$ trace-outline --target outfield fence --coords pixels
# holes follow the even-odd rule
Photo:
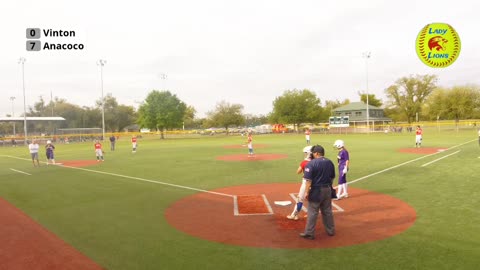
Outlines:
[[[329,128],[323,124],[308,124],[313,133],[334,134],[366,133],[370,132],[381,133],[405,133],[414,132],[417,125],[430,132],[447,132],[465,130],[469,130],[476,131],[480,129],[480,119],[473,119],[471,120],[449,121],[422,121],[410,123],[400,123],[378,124],[370,123],[369,130],[365,124],[352,124],[348,127],[340,128]],[[28,140],[36,139],[40,143],[44,143],[48,140],[58,143],[90,142],[102,139],[102,131],[96,127],[91,129],[63,129],[55,135],[29,134]],[[214,133],[207,131],[198,129],[196,130],[170,130],[162,132],[165,139],[192,138],[206,136],[241,136],[241,133]],[[118,140],[136,136],[140,138],[160,138],[161,134],[159,131],[153,132],[143,132],[136,131],[132,132],[109,132],[105,133],[105,142],[113,135]],[[9,146],[22,145],[24,140],[23,134],[18,134],[14,136],[0,138],[0,146]],[[300,131],[292,134],[304,134]],[[283,136],[282,132],[276,135]]]

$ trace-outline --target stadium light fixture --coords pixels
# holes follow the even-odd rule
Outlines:
[[[9,99],[11,100],[12,104],[12,119],[14,116],[14,100],[17,98],[13,96],[12,95]],[[15,138],[16,134],[16,124],[14,120],[13,122],[13,135]]]
[[[25,82],[24,69],[24,65],[26,61],[27,60],[23,57],[20,57],[18,63],[21,64],[22,68],[22,78],[23,92],[24,110],[24,144],[27,145],[27,128],[26,111],[26,105],[25,86]]]
[[[104,94],[103,75],[103,68],[107,61],[102,59],[99,59],[96,64],[100,66],[101,80],[101,96],[102,114],[102,142],[105,138],[105,120],[104,101]]]
[[[364,52],[363,55],[364,59],[365,57],[366,73],[366,94],[367,92],[366,101],[366,105],[367,123],[367,133],[370,133],[369,120],[369,94],[368,75],[368,60],[371,56],[371,52]]]

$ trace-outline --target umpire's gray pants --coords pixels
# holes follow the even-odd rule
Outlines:
[[[316,202],[308,201],[308,214],[307,221],[305,229],[305,234],[315,236],[315,229],[319,212],[321,211],[323,223],[326,231],[328,235],[334,235],[335,233],[334,217],[333,216],[331,198],[331,187],[321,187],[321,202]]]

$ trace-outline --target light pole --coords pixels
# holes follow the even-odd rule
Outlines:
[[[371,54],[371,52],[364,52],[363,55],[364,59],[365,57],[366,71],[366,93],[367,91],[366,101],[367,109],[366,107],[367,121],[367,133],[371,132],[370,131],[369,124],[369,95],[368,76],[368,59],[370,58]]]
[[[105,121],[104,102],[104,95],[103,76],[103,67],[106,63],[106,60],[100,59],[96,64],[100,66],[101,76],[101,95],[102,113],[102,141],[104,140],[105,136]]]
[[[24,64],[26,60],[24,57],[20,57],[18,63],[22,65],[22,73],[23,91],[24,110],[24,144],[27,145],[27,128],[26,111],[26,104],[25,87],[25,83],[24,68]]]
[[[14,116],[14,100],[17,98],[13,96],[9,98],[12,102],[12,119]],[[15,119],[13,122],[13,135],[15,138],[16,134],[16,128]]]

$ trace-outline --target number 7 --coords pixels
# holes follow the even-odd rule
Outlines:
[[[30,42],[31,46],[31,50],[33,50],[35,46],[35,42]]]

